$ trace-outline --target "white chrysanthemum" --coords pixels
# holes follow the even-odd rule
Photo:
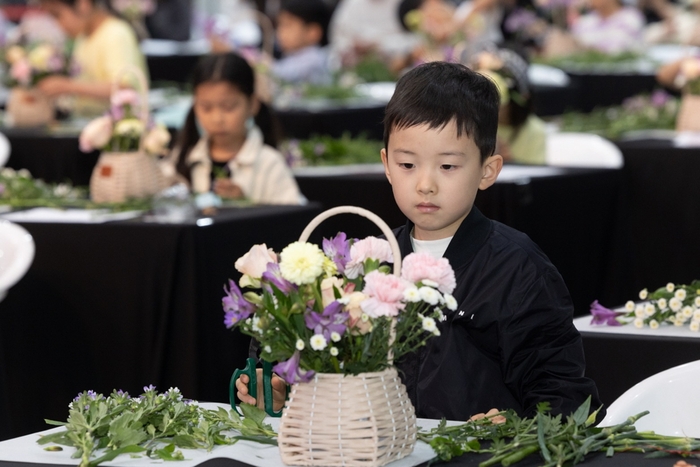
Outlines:
[[[445,294],[444,297],[445,302],[445,306],[450,310],[455,311],[457,308],[458,304],[455,298],[450,294]]]
[[[699,321],[700,321],[700,309],[695,309],[693,313],[693,319]]]
[[[645,288],[639,292],[639,298],[642,300],[646,300],[646,299],[648,296],[648,290]]]
[[[302,350],[305,348],[305,344],[303,340],[302,339],[298,339],[295,346],[297,350],[301,351]]]
[[[686,299],[687,294],[685,289],[679,288],[681,289],[676,290],[674,296],[677,299],[682,301]]]
[[[280,272],[285,279],[297,285],[309,284],[314,282],[323,272],[324,260],[326,257],[318,246],[310,243],[302,242],[294,242],[283,249],[280,255]]]
[[[361,317],[361,321],[366,323],[367,322],[368,322],[370,318],[368,314],[364,313],[362,313]]]
[[[640,305],[640,306],[635,307],[634,312],[635,316],[641,318],[642,318],[646,317],[646,313],[644,307]]]
[[[263,349],[264,351],[264,352],[268,353],[268,354],[272,352],[271,346],[267,345],[266,346],[265,345]],[[302,343],[303,345],[303,342]]]
[[[437,290],[430,287],[422,287],[418,290],[422,300],[431,305],[436,305],[439,303],[441,296]]]
[[[350,296],[349,295],[336,299],[337,302],[344,306],[346,306],[349,304],[350,300]]]
[[[674,297],[670,299],[668,304],[672,311],[676,312],[680,310],[682,307],[682,301],[675,297]]]
[[[700,296],[697,296],[694,301],[695,306],[700,308]]]
[[[433,333],[437,328],[436,323],[434,319],[429,317],[425,317],[422,321],[422,329],[425,331]]]
[[[337,356],[339,352],[339,351],[337,347],[331,347],[330,350],[330,354],[333,356]]]
[[[417,302],[421,301],[421,296],[419,292],[417,287],[413,286],[408,286],[404,291],[404,295],[403,293],[404,299],[408,302]]]
[[[432,280],[428,279],[424,279],[420,282],[425,286],[436,288],[438,288],[439,284],[436,282]]]
[[[669,292],[673,292],[675,289],[675,285],[673,283],[669,282],[666,286],[666,290]]]
[[[691,331],[695,332],[699,332],[697,331],[700,330],[700,321],[692,321],[689,327]]]
[[[626,302],[625,307],[626,311],[631,312],[635,310],[635,304],[632,300]]]
[[[645,306],[645,312],[646,316],[652,316],[656,311],[656,309],[654,305],[650,303],[646,305]]]
[[[635,327],[638,328],[643,328],[645,324],[644,323],[644,319],[640,318],[635,318],[634,322],[633,322]]]
[[[649,325],[651,329],[658,329],[659,327],[659,322],[653,319],[651,321],[650,319]]]
[[[337,332],[332,332],[330,336],[331,340],[334,342],[339,342],[341,339],[341,335]]]
[[[445,316],[443,312],[440,308],[435,308],[434,311],[436,315],[438,320],[442,321],[443,320]]]
[[[693,308],[689,306],[684,306],[682,310],[683,317],[687,319],[692,317],[693,315]]]
[[[684,325],[685,321],[682,317],[680,318],[676,317],[673,321],[674,326],[678,327],[682,327]]]
[[[259,316],[255,315],[254,315],[252,319],[251,329],[255,332],[260,333],[262,333],[262,330],[259,325],[260,321],[260,320]]]
[[[327,342],[325,338],[322,334],[315,334],[310,340],[310,344],[313,350],[320,351],[326,348],[327,344]]]
[[[31,174],[27,169],[23,168],[21,169],[20,169],[16,172],[17,176],[21,177],[22,178],[31,178]]]
[[[664,298],[662,298],[657,301],[657,306],[658,306],[660,310],[662,310],[666,309],[667,305],[667,300]]]
[[[144,125],[142,121],[136,118],[130,118],[118,121],[114,128],[114,132],[116,135],[127,136],[139,136],[143,133],[144,129]]]

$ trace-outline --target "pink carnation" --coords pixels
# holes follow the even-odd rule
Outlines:
[[[375,270],[365,276],[365,285],[362,292],[367,296],[366,300],[362,301],[360,305],[363,311],[372,318],[383,316],[396,316],[400,310],[405,309],[405,303],[402,303],[403,295],[406,288],[410,285],[404,280],[394,275],[385,274]]]
[[[347,264],[345,270],[346,276],[352,279],[357,277],[364,272],[363,264],[365,260],[370,259],[377,260],[380,262],[393,262],[393,256],[389,242],[385,240],[374,237],[367,237],[352,244],[350,251],[350,260]]]
[[[29,84],[32,76],[32,70],[30,65],[27,60],[22,59],[18,61],[13,64],[10,70],[10,76],[21,84],[25,86]]]
[[[436,258],[426,252],[421,253],[412,253],[406,256],[402,264],[401,277],[406,280],[414,284],[425,280],[429,280],[438,284],[438,290],[444,293],[452,293],[456,285],[455,273],[446,258]]]

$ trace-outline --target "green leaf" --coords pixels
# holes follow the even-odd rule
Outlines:
[[[546,416],[543,412],[537,412],[537,436],[539,447],[541,451],[542,455],[546,462],[551,462],[551,455],[549,449],[547,448],[544,435],[545,431],[545,422],[544,420]]]
[[[133,453],[137,453],[144,452],[145,448],[135,445],[131,445],[129,446],[125,446],[118,449],[108,451],[102,456],[91,461],[89,464],[90,467],[95,467],[102,463],[111,461],[117,457],[122,454]]]
[[[184,460],[184,456],[181,451],[175,449],[175,444],[169,444],[163,448],[153,451],[154,455],[163,460],[168,461]]]
[[[584,424],[589,416],[591,400],[590,394],[585,401],[579,407],[573,414],[573,419],[576,425],[579,426]]]
[[[263,422],[267,415],[266,415],[265,411],[253,405],[245,403],[241,403],[239,407],[245,419],[249,419],[253,421],[256,426],[262,426]]]
[[[194,436],[190,435],[177,435],[173,437],[173,441],[177,446],[181,448],[194,449],[199,449],[205,447],[201,443],[196,440]]]

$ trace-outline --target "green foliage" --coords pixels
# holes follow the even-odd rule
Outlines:
[[[171,460],[181,460],[185,458],[179,448],[212,450],[216,445],[233,444],[242,438],[267,444],[276,444],[276,434],[269,425],[264,423],[265,413],[255,407],[244,404],[240,407],[246,417],[242,418],[234,411],[221,408],[214,410],[204,409],[192,401],[185,400],[176,388],[160,394],[150,385],[140,397],[133,398],[123,391],[115,391],[108,397],[89,391],[83,392],[71,403],[67,423],[47,420],[47,424],[63,426],[65,430],[41,437],[37,442],[42,445],[53,444],[68,446],[77,449],[72,457],[80,459],[80,467],[93,467],[112,460],[121,454],[145,455],[152,459]]]
[[[294,166],[310,165],[315,166],[356,164],[380,162],[380,152],[383,147],[383,142],[369,139],[363,136],[352,137],[349,133],[345,133],[339,138],[334,138],[326,135],[320,136],[316,135],[306,140],[287,140],[280,146],[280,150],[286,155],[288,161]]]
[[[361,81],[369,83],[374,82],[379,82],[396,81],[397,77],[390,69],[388,65],[388,60],[384,59],[375,53],[370,53],[361,58],[352,70]]]
[[[571,54],[566,56],[547,59],[539,58],[535,58],[533,62],[573,71],[607,70],[612,71],[619,69],[628,69],[636,66],[643,57],[641,54],[629,51],[616,54],[609,54],[594,50],[587,50],[582,52]]]
[[[589,453],[604,452],[610,457],[616,452],[667,452],[679,455],[688,455],[700,448],[700,440],[657,435],[652,432],[637,432],[633,423],[649,412],[644,412],[628,418],[625,422],[610,427],[600,428],[594,426],[596,415],[600,409],[590,412],[590,396],[573,414],[563,419],[561,415],[550,415],[548,405],[538,405],[538,413],[532,418],[521,418],[512,409],[496,415],[505,415],[505,421],[500,423],[492,416],[450,427],[444,422],[434,429],[418,433],[418,437],[431,445],[440,460],[446,461],[466,453],[487,453],[492,457],[478,465],[486,467],[498,464],[505,466],[514,464],[536,453],[540,455],[544,467],[579,464]]]
[[[621,106],[599,107],[589,113],[575,112],[568,112],[562,115],[559,120],[561,131],[595,133],[612,140],[620,139],[625,133],[632,131],[656,129],[674,129],[679,105],[678,99],[669,96],[661,91],[657,91],[651,95],[640,95],[627,99]]]

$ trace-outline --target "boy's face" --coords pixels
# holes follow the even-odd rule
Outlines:
[[[302,19],[282,10],[277,17],[277,27],[276,34],[279,45],[284,53],[290,53],[319,43],[321,39],[321,28],[316,24],[306,24]]]
[[[461,223],[471,211],[478,189],[486,189],[494,183],[502,167],[503,160],[500,155],[491,156],[482,163],[479,150],[473,139],[464,134],[458,137],[454,120],[441,129],[430,129],[427,124],[392,130],[387,149],[382,149],[381,155],[387,177],[392,186],[394,197],[400,209],[415,225],[413,237],[420,240],[435,240],[453,236]]]

